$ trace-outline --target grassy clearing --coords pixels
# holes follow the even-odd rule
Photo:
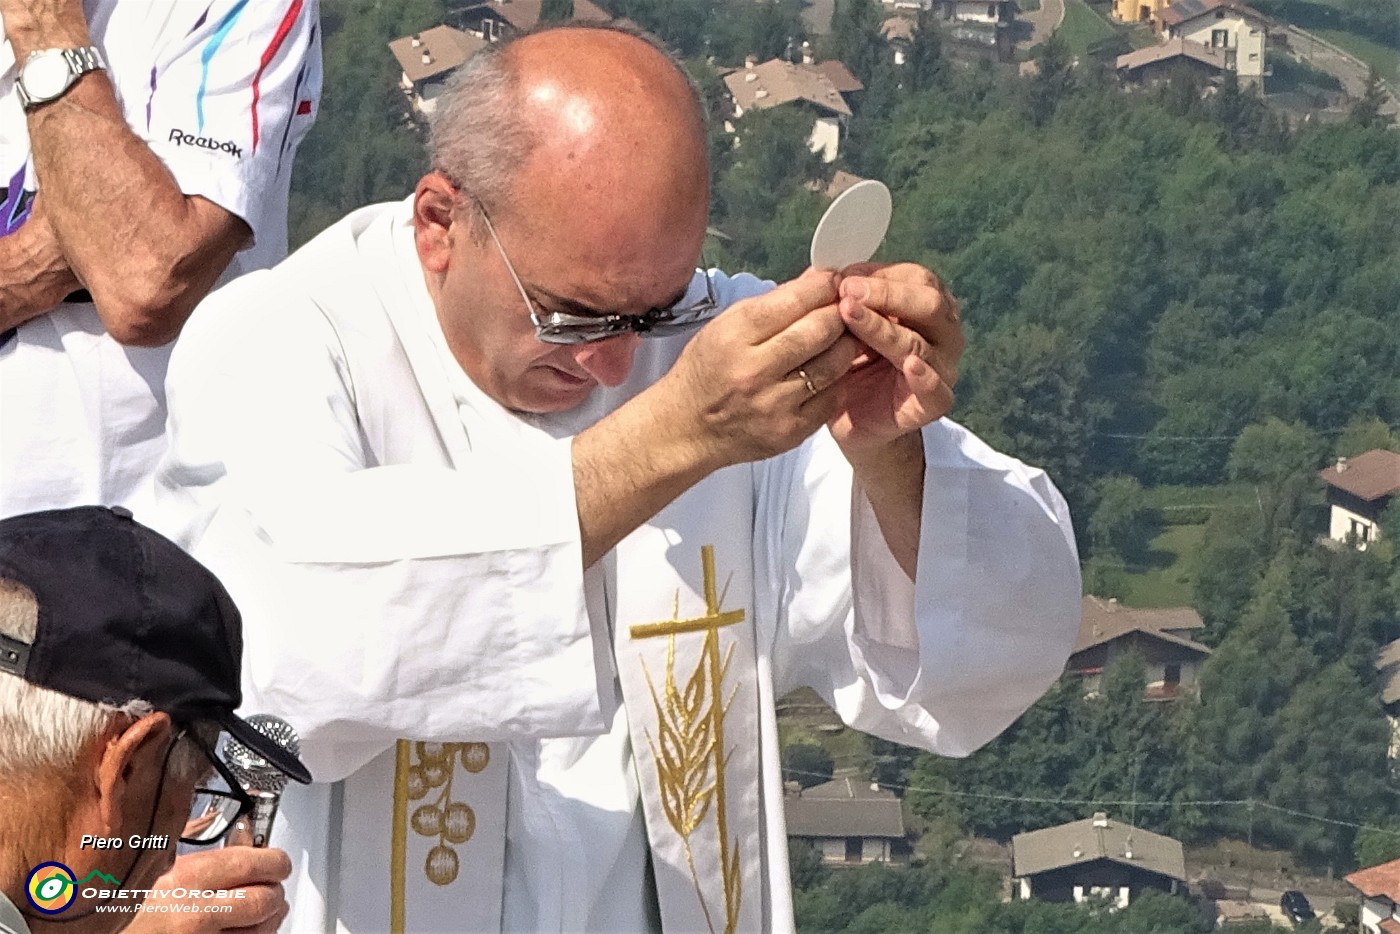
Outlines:
[[[1204,537],[1205,525],[1177,525],[1168,527],[1151,544],[1151,563],[1146,567],[1125,574],[1125,591],[1122,601],[1125,605],[1137,607],[1166,607],[1192,605],[1196,560]]]
[[[1091,44],[1115,35],[1116,31],[1110,24],[1096,13],[1082,0],[1065,0],[1065,19],[1056,33],[1065,42],[1074,57],[1084,58]]]
[[[836,774],[862,768],[869,757],[869,748],[862,733],[845,727],[835,713],[810,689],[802,688],[782,698],[778,705],[778,727],[781,747],[797,743],[821,745],[834,757]]]

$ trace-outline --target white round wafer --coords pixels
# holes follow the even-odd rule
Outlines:
[[[886,236],[892,213],[892,198],[889,190],[881,181],[863,180],[840,194],[828,208],[815,229],[810,250],[811,266],[822,269],[839,270],[851,264],[870,260]]]

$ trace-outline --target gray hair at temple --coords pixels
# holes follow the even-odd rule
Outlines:
[[[510,195],[516,167],[522,166],[539,141],[537,135],[519,121],[517,101],[518,81],[507,52],[514,43],[536,34],[564,28],[608,31],[630,36],[651,46],[665,58],[687,82],[701,126],[708,125],[707,109],[699,86],[681,62],[654,37],[638,29],[616,24],[573,23],[541,27],[486,46],[475,54],[453,74],[436,100],[430,126],[429,150],[432,167],[444,174],[490,213],[496,212],[500,199]]]
[[[90,702],[30,684],[21,678],[0,672],[0,779],[43,772],[69,773],[76,768],[85,749],[103,735],[153,712],[149,703],[136,699],[120,707]],[[31,644],[36,636],[39,610],[35,595],[25,586],[0,577],[0,634]],[[190,778],[206,765],[203,755],[192,743],[183,743],[171,756],[170,771],[177,777]],[[201,734],[217,736],[217,728],[210,725],[200,727]]]

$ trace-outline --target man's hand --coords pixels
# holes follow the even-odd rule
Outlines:
[[[833,273],[810,269],[801,276],[765,294],[736,303],[702,329],[687,346],[666,378],[656,386],[650,400],[669,413],[675,432],[694,439],[710,469],[774,456],[798,445],[835,414],[843,395],[834,388],[866,348],[849,334],[837,308],[837,279]]]
[[[29,53],[45,48],[64,48],[85,46],[91,44],[81,0],[0,0],[0,14],[4,21],[4,30],[12,45],[18,66],[22,66]]]
[[[836,388],[839,399],[827,426],[852,465],[856,485],[868,499],[891,555],[912,580],[916,575],[922,524],[924,451],[919,429],[945,415],[951,407],[964,341],[957,303],[936,276],[919,266],[860,264],[844,270],[840,288],[839,313],[848,330],[868,348],[868,356],[840,380]]]
[[[839,383],[839,400],[829,424],[834,438],[853,462],[877,456],[886,445],[944,416],[952,407],[959,362],[965,345],[957,303],[937,276],[911,263],[884,267],[861,263],[844,271],[840,287],[840,316],[850,333],[871,350],[871,361],[847,374]]]
[[[148,897],[127,930],[133,934],[215,934],[235,930],[242,934],[273,934],[290,910],[281,884],[291,873],[291,862],[285,851],[238,846],[198,852],[178,857],[169,870],[149,886],[155,891],[165,890],[165,895]],[[174,899],[167,893],[180,888],[191,890],[224,890],[224,898]],[[229,905],[228,911],[163,912],[159,907],[192,904],[197,909]]]
[[[0,239],[0,332],[15,327],[52,309],[68,295],[83,286],[69,267],[44,210],[44,198],[41,193],[36,198],[28,218],[18,229]]]
[[[833,387],[865,348],[849,334],[838,312],[835,274],[812,270],[761,296],[738,302],[707,324],[687,345],[667,376],[573,439],[574,480],[585,566],[590,566],[626,536],[686,490],[724,466],[762,459],[795,447],[832,417],[841,398]]]

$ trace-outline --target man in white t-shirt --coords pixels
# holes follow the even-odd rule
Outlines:
[[[169,347],[197,302],[217,284],[285,256],[287,198],[293,154],[319,106],[321,72],[316,0],[0,0],[0,412],[0,516],[80,504],[123,505],[145,513],[151,474],[164,448],[164,378]]]

